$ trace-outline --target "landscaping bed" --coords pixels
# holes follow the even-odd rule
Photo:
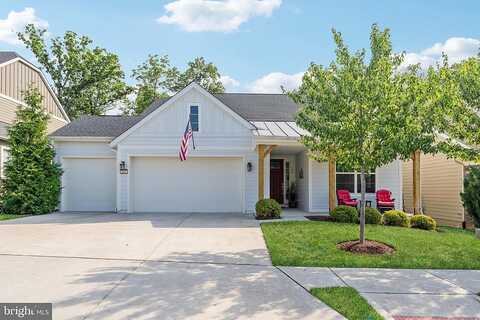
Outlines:
[[[342,250],[337,247],[339,243],[358,239],[359,228],[357,224],[326,222],[300,221],[290,221],[286,222],[273,222],[261,225],[273,265],[292,266],[347,267],[411,268],[416,269],[480,269],[480,243],[471,231],[449,228],[440,228],[439,231],[434,231],[378,225],[366,225],[366,231],[367,239],[377,241],[394,248],[395,252],[381,255],[372,255],[353,253]]]

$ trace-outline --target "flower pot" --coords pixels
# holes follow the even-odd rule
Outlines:
[[[480,239],[480,228],[475,228],[475,234],[477,239]]]

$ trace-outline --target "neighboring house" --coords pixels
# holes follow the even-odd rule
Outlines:
[[[16,121],[16,112],[19,105],[24,105],[23,92],[31,87],[37,88],[43,97],[43,106],[50,116],[48,131],[50,133],[69,123],[69,119],[41,71],[29,62],[14,52],[4,52],[0,51],[0,143],[1,161],[0,165],[3,176],[3,164],[8,156],[8,147],[6,141],[8,128]]]
[[[470,222],[469,217],[464,210],[460,194],[463,190],[464,177],[468,170],[469,164],[458,160],[447,158],[444,154],[430,155],[421,154],[420,161],[420,195],[422,211],[436,219],[439,224],[457,227],[461,227]],[[403,183],[404,207],[405,211],[413,213],[413,180],[412,161],[408,161],[403,164]]]
[[[253,212],[258,199],[271,197],[286,205],[287,187],[295,182],[299,209],[310,212],[327,212],[333,204],[330,196],[335,193],[335,168],[327,163],[322,163],[309,159],[306,149],[299,141],[300,136],[307,133],[295,124],[294,116],[299,107],[287,96],[280,94],[244,94],[238,93],[210,94],[194,82],[169,99],[156,101],[141,116],[84,116],[51,134],[56,147],[58,160],[63,166],[61,211],[175,212]],[[386,188],[393,192],[397,207],[401,208],[402,190],[401,161],[396,161],[379,169],[370,176],[368,199],[375,205],[375,189]],[[188,120],[191,113],[196,149],[190,148],[188,160],[181,162],[178,156],[180,142]],[[358,174],[353,172],[338,172],[337,179],[340,187],[350,189],[358,197]]]

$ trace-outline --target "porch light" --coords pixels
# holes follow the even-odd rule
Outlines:
[[[120,165],[120,174],[128,174],[128,169],[126,164],[125,161],[121,161],[119,167]]]
[[[248,162],[247,165],[247,171],[250,172],[252,171],[253,167],[252,163],[250,162]]]

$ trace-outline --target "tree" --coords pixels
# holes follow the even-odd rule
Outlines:
[[[94,115],[102,115],[117,102],[125,98],[132,90],[124,81],[124,75],[117,55],[109,52],[102,48],[96,47],[92,48],[92,40],[85,36],[78,36],[75,32],[67,31],[62,38],[58,37],[52,39],[48,49],[44,29],[37,29],[34,25],[28,24],[23,33],[18,33],[18,37],[33,53],[41,66],[51,77],[57,97],[69,116],[73,119],[83,114]]]
[[[476,228],[480,228],[480,167],[476,167],[472,166],[464,180],[464,191],[461,195],[464,207],[469,215],[473,218],[474,222]]]
[[[336,46],[336,61],[331,63],[328,67],[312,64],[304,76],[300,88],[288,93],[301,107],[295,121],[311,134],[303,137],[302,141],[309,151],[312,157],[322,162],[333,156],[339,165],[360,172],[361,190],[360,221],[360,244],[365,243],[365,200],[366,186],[365,175],[368,170],[373,170],[396,159],[399,153],[397,130],[402,121],[398,116],[399,107],[398,98],[398,80],[395,76],[395,71],[402,61],[402,57],[393,53],[388,29],[381,31],[377,25],[373,25],[370,38],[371,57],[367,64],[365,49],[351,54],[338,31],[332,30]]]
[[[135,91],[136,95],[134,101],[127,101],[123,112],[126,114],[140,114],[152,103],[157,99],[166,98],[182,89],[192,82],[195,81],[208,91],[212,93],[217,93],[224,92],[224,88],[220,80],[220,75],[216,66],[212,63],[207,63],[203,57],[196,58],[194,61],[188,63],[187,69],[183,72],[179,71],[176,67],[171,67],[170,61],[168,56],[149,55],[147,60],[132,71],[132,76],[137,82]]]
[[[1,188],[3,210],[7,213],[14,214],[42,214],[54,211],[58,205],[61,186],[60,178],[62,173],[60,166],[54,162],[55,152],[47,137],[48,114],[44,112],[42,104],[42,97],[36,88],[25,92],[25,100],[26,106],[19,106],[17,113],[17,120],[8,132],[8,142],[10,150],[10,155],[6,163],[4,174],[5,178],[2,183]]]

